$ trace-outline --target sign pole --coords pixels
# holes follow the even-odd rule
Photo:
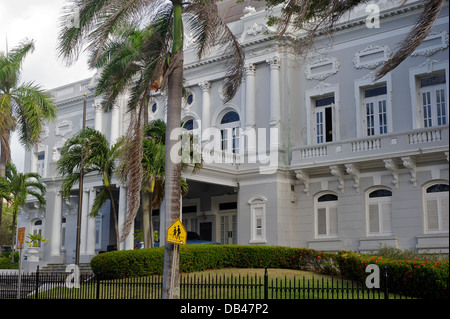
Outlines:
[[[22,254],[24,243],[25,227],[22,227],[18,229],[17,243],[17,247],[19,250],[19,271],[17,296],[17,300],[21,298],[21,286],[22,266],[22,258],[23,254]]]

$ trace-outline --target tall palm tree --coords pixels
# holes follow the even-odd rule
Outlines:
[[[116,236],[116,244],[118,249],[120,243],[119,238],[119,232],[117,214],[116,208],[114,202],[111,182],[113,174],[116,168],[116,161],[121,154],[123,142],[123,139],[119,139],[114,145],[110,146],[105,136],[100,132],[94,129],[87,127],[71,138],[67,140],[61,150],[61,156],[57,163],[57,172],[63,177],[63,181],[61,191],[63,197],[69,197],[73,185],[79,182],[80,178],[81,149],[83,146],[84,161],[83,176],[95,172],[102,176],[103,186],[96,195],[90,214],[91,218],[97,216],[104,203],[109,199],[111,204],[112,213],[112,217],[114,221]]]
[[[0,51],[0,150],[0,176],[5,176],[6,163],[10,161],[10,136],[13,131],[18,131],[21,144],[28,149],[40,141],[40,136],[45,122],[54,120],[56,116],[56,106],[49,93],[45,92],[41,87],[33,82],[20,83],[20,80],[23,62],[26,56],[34,51],[35,46],[33,40],[24,40],[16,47],[9,52],[4,53]],[[2,218],[2,207],[0,204],[0,226]]]
[[[221,45],[222,49],[230,55],[223,93],[229,100],[234,96],[240,85],[243,73],[244,53],[231,31],[219,16],[215,0],[193,0],[185,3],[181,0],[164,1],[160,0],[98,0],[76,0],[72,2],[76,8],[71,7],[63,18],[63,25],[59,38],[59,54],[70,62],[76,59],[83,45],[87,44],[88,51],[92,52],[90,66],[94,67],[111,38],[117,35],[117,31],[128,25],[143,25],[149,28],[154,35],[148,45],[158,44],[159,49],[153,52],[150,77],[144,77],[146,88],[161,89],[167,88],[168,102],[165,165],[166,182],[165,186],[167,226],[178,218],[180,213],[180,190],[181,164],[173,162],[170,156],[170,150],[177,146],[177,140],[170,140],[170,133],[180,126],[183,79],[183,13],[189,13],[189,24],[196,40],[198,57],[203,57],[213,45]],[[136,119],[132,120],[132,125],[135,129],[131,134],[134,141],[134,152],[129,153],[131,158],[128,189],[129,208],[123,235],[130,231],[130,225],[136,216],[141,188],[142,170],[141,166],[142,150],[142,104],[134,104]],[[163,283],[163,298],[179,298],[179,281],[178,262],[179,258],[174,245],[165,245],[165,267]],[[133,91],[132,100],[142,101],[146,99],[145,91]],[[66,21],[73,21],[76,14],[80,24],[70,27]],[[161,30],[153,27],[161,25]],[[171,267],[175,271],[168,271]]]
[[[327,30],[332,31],[335,23],[345,14],[360,5],[369,2],[368,0],[265,0],[269,11],[278,6],[283,5],[280,16],[269,16],[269,24],[278,26],[278,35],[282,36],[289,30],[297,31],[300,30],[306,31],[306,35],[293,42],[296,53],[306,53],[312,46],[316,35],[319,30]],[[431,30],[439,14],[447,0],[425,0],[423,6],[423,10],[421,14],[405,39],[400,43],[396,52],[376,73],[376,77],[380,78],[397,67],[403,61],[420,45]],[[410,0],[403,0],[401,5],[405,4]]]
[[[14,256],[14,247],[17,215],[20,209],[22,209],[26,202],[28,195],[35,197],[39,202],[41,210],[44,207],[46,202],[45,198],[46,192],[46,188],[44,184],[40,182],[40,175],[32,172],[28,173],[19,173],[15,165],[10,162],[6,162],[6,172],[5,177],[0,177],[0,184],[3,189],[0,193],[9,193],[9,200],[11,205],[13,218],[11,227],[13,248],[12,253],[12,263]],[[8,197],[1,195],[5,198],[8,199]]]

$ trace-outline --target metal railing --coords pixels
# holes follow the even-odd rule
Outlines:
[[[368,288],[360,283],[342,278],[326,277],[322,276],[312,277],[269,278],[269,272],[266,267],[264,276],[256,275],[252,276],[248,275],[214,275],[180,274],[180,299],[187,299],[396,299],[419,298],[431,299],[440,298],[449,298],[447,282],[445,287],[438,288],[434,291],[417,290],[413,291],[391,291],[387,285],[387,274],[383,274],[381,288]],[[18,294],[18,275],[6,274],[0,274],[0,299],[13,299],[17,298],[30,299],[160,299],[162,291],[162,275],[116,279],[110,279],[90,273],[81,275],[76,282],[70,273],[49,273],[39,272],[38,268],[36,273],[22,275],[20,292]]]

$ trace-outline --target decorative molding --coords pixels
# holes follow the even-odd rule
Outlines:
[[[303,183],[304,187],[304,193],[309,196],[309,181],[310,183],[309,175],[306,171],[302,170],[295,170],[296,178],[300,180]]]
[[[266,64],[267,62],[270,66],[270,69],[277,70],[279,70],[281,66],[280,62],[280,58],[276,56],[275,56],[271,58],[266,60]]]
[[[435,60],[428,58],[426,61],[421,64],[418,68],[425,68],[427,69],[427,73],[431,73],[431,72],[435,71],[434,66],[435,63],[440,63],[440,61],[436,60]]]
[[[429,57],[430,56],[438,52],[438,51],[446,49],[449,45],[449,34],[447,31],[443,30],[444,31],[430,33],[424,40],[419,48],[418,48],[410,55],[413,56],[418,56],[420,55]],[[434,44],[427,46],[426,47],[427,41],[429,41],[434,43],[438,38],[440,40],[439,44]]]
[[[338,72],[340,64],[337,58],[331,57],[329,58],[320,58],[312,62],[305,65],[305,74],[307,79],[310,80],[314,79],[322,81],[328,77]],[[330,68],[326,68],[329,64]]]
[[[68,134],[72,131],[73,127],[73,125],[71,121],[69,120],[63,120],[57,124],[55,130],[55,135],[62,136],[64,136]]]
[[[359,192],[360,184],[359,185],[360,175],[360,171],[356,164],[347,164],[345,166],[346,168],[346,172],[352,176],[354,180],[354,184],[353,187],[355,188],[356,192]]]
[[[256,72],[256,66],[257,65],[249,63],[251,64],[249,64],[245,65],[245,72],[246,76],[254,76]]]
[[[392,54],[392,53],[388,46],[384,45],[379,46],[377,45],[370,45],[370,46],[356,52],[353,59],[353,63],[357,69],[365,68],[370,69],[374,69],[380,65],[388,61]],[[370,55],[374,55],[374,58],[363,61],[363,59],[372,56]],[[380,53],[382,53],[382,57],[379,57]]]
[[[47,138],[49,135],[49,127],[45,125],[42,128],[40,136],[42,140]]]
[[[332,165],[334,166],[330,166],[331,174],[336,177],[338,178],[339,184],[338,188],[340,189],[342,194],[344,193],[344,172],[343,168],[337,165]]]
[[[209,93],[211,89],[211,82],[207,81],[203,81],[198,84],[202,91],[203,92],[207,92]]]
[[[402,157],[401,159],[405,168],[409,169],[411,176],[410,182],[411,182],[415,185],[413,186],[417,186],[416,164],[415,160],[411,157]]]
[[[383,160],[384,164],[385,164],[385,168],[389,170],[392,174],[393,175],[393,179],[392,183],[394,184],[395,188],[398,188],[399,186],[399,182],[398,165],[397,161],[393,159],[387,159]]]
[[[449,162],[449,152],[444,152],[445,155],[448,162]]]
[[[252,26],[248,27],[246,33],[249,35],[255,36],[259,34],[259,33],[263,33],[267,31],[268,31],[268,29],[266,25],[254,23]]]

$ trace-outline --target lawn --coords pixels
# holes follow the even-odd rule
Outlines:
[[[268,269],[268,278],[267,291],[268,299],[375,299],[384,298],[384,292],[368,290],[350,281],[335,277],[306,271],[283,269]],[[233,269],[210,270],[198,272],[181,274],[181,299],[264,299],[264,269]],[[79,288],[67,288],[63,283],[56,286],[47,285],[44,291],[40,292],[38,297],[46,299],[95,299],[98,293],[99,299],[158,299],[161,295],[162,276],[152,275],[153,276],[106,280],[102,280],[99,288],[95,279],[90,282],[82,283]]]

